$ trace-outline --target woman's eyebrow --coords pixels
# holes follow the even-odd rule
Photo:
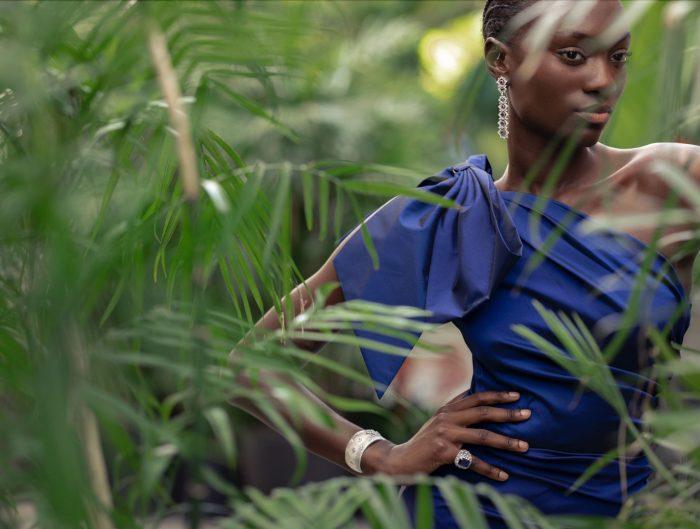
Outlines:
[[[593,41],[596,37],[580,31],[574,31],[572,32],[558,32],[554,33],[553,37],[560,40],[569,39],[583,40],[586,39]],[[618,44],[618,43],[631,37],[631,33],[627,31],[621,38],[617,40],[614,44]]]
[[[594,35],[590,35],[581,31],[573,31],[570,33],[555,32],[554,37],[560,39],[564,39],[568,38],[581,40],[582,39],[590,39],[594,38]],[[632,36],[629,31],[616,41],[618,42]]]
[[[631,39],[631,34],[632,33],[628,32],[627,33],[623,35],[620,39],[618,39],[617,43],[618,43],[629,38]]]

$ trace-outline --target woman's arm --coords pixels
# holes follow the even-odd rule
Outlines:
[[[480,392],[463,398],[460,394],[439,409],[408,442],[397,445],[388,440],[376,441],[365,450],[361,460],[363,474],[384,473],[397,476],[431,472],[442,464],[451,464],[464,443],[487,445],[520,452],[528,450],[527,443],[483,429],[469,427],[469,425],[482,422],[522,421],[530,417],[528,410],[520,414],[518,409],[508,409],[487,405],[516,401],[520,395],[504,392]],[[362,428],[341,416],[310,391],[294,382],[287,376],[266,372],[255,381],[256,387],[299,434],[306,448],[316,454],[354,473],[345,463],[345,448],[352,435]],[[296,386],[302,395],[322,408],[332,420],[332,428],[325,427],[304,418],[300,420],[274,392],[275,380]],[[344,240],[322,267],[304,283],[289,293],[296,317],[310,306],[317,289],[326,283],[339,281],[332,260],[345,242]],[[501,482],[509,476],[473,455],[471,470]],[[247,411],[272,428],[278,431],[251,399],[237,398],[231,403]],[[255,328],[278,329],[280,325],[275,309],[271,308],[256,324]],[[294,340],[296,346],[315,353],[326,342]],[[328,305],[345,301],[342,290],[339,286],[327,298]],[[234,382],[250,388],[252,383],[245,374],[239,374]],[[235,347],[230,356],[235,357]],[[282,298],[282,307],[287,300]]]
[[[333,462],[352,472],[345,462],[344,454],[347,443],[354,433],[362,429],[337,413],[309,390],[293,381],[287,376],[265,372],[256,380],[256,388],[266,394],[270,402],[290,424],[295,424],[287,408],[272,392],[276,382],[287,385],[292,384],[307,398],[322,409],[332,419],[333,428],[324,428],[315,423],[304,418],[297,423],[297,430],[304,444],[308,450]],[[322,285],[332,282],[337,282],[337,276],[332,261],[334,253],[320,269],[304,283],[292,290],[290,298],[294,308],[294,316],[303,312],[309,307],[317,289]],[[369,446],[364,453],[362,459],[362,469],[364,474],[372,474],[378,472],[390,473],[390,469],[385,465],[388,461],[387,455],[393,444],[386,440],[380,440]],[[238,398],[231,403],[249,412],[270,427],[277,430],[260,410],[248,399]],[[256,323],[255,327],[275,330],[281,326],[274,306]],[[294,340],[295,345],[308,351],[317,352],[326,342]],[[341,288],[337,288],[327,297],[327,306],[344,301]],[[251,382],[245,374],[241,374],[234,380],[238,384],[251,388]],[[236,354],[235,348],[230,355],[231,359]],[[282,307],[287,299],[282,298]]]

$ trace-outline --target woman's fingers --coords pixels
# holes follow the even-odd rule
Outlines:
[[[508,478],[508,474],[500,469],[484,461],[473,455],[472,456],[472,463],[468,471],[474,471],[498,481],[504,481]]]
[[[510,450],[518,452],[523,452],[529,449],[528,443],[524,441],[502,435],[485,429],[467,428],[456,428],[451,434],[454,436],[454,440],[460,443],[464,443],[491,446],[497,448]]]
[[[500,469],[484,461],[472,454],[472,462],[470,466],[466,471],[473,471],[495,480],[500,481],[504,481],[508,478],[508,474]],[[453,454],[455,458],[460,448],[458,447]]]
[[[458,451],[463,443],[485,445],[520,452],[526,451],[529,447],[526,442],[498,434],[484,429],[468,428],[471,424],[486,422],[500,422],[519,421],[528,419],[532,412],[528,409],[510,409],[490,405],[495,404],[514,402],[520,398],[519,393],[506,391],[488,391],[471,394],[465,397],[461,394],[454,397],[439,410],[435,418],[435,424],[443,431],[438,435],[454,447],[452,458],[456,457]],[[472,455],[472,463],[469,470],[498,481],[505,481],[508,477],[507,473],[496,467]]]
[[[524,420],[529,418],[531,414],[531,410],[527,409],[511,409],[488,406],[480,406],[456,412],[453,412],[449,415],[454,419],[454,423],[459,425],[466,426],[477,423],[486,422],[503,422]]]
[[[488,391],[476,393],[459,399],[453,399],[444,406],[445,411],[458,411],[484,405],[513,402],[519,399],[520,395],[516,393],[514,394],[510,392],[502,391]]]

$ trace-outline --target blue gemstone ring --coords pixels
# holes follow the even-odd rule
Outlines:
[[[454,460],[454,464],[459,468],[464,470],[469,469],[472,463],[472,455],[470,451],[465,449],[461,449],[457,454]]]

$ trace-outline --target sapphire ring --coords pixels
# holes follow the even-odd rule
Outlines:
[[[455,466],[459,468],[464,470],[469,469],[472,463],[472,455],[470,451],[465,449],[461,449],[455,457],[454,462]]]

